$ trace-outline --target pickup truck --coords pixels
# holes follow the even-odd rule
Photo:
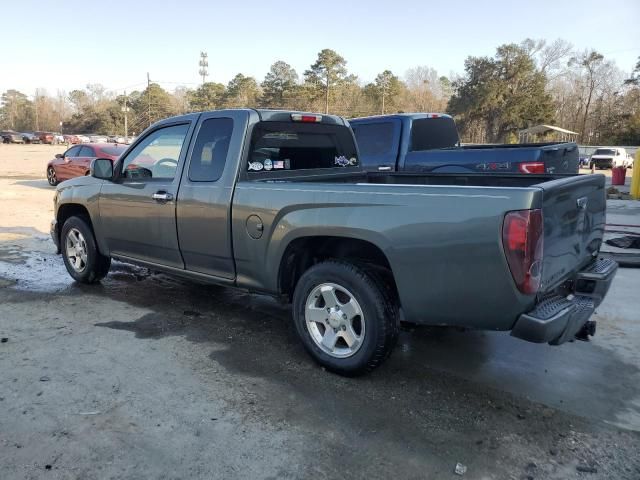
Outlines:
[[[618,264],[599,256],[605,222],[605,176],[364,173],[354,138],[348,122],[340,117],[284,111],[241,109],[197,113],[161,120],[142,133],[117,161],[94,159],[90,175],[61,182],[56,189],[51,235],[70,275],[78,282],[95,283],[108,274],[111,258],[194,280],[269,294],[291,303],[296,334],[313,358],[328,369],[345,375],[357,375],[375,368],[391,353],[401,322],[506,331],[525,340],[558,344],[595,333],[590,317],[610,286]]]
[[[389,171],[427,173],[483,173],[488,174],[521,173],[577,174],[579,170],[579,153],[577,144],[570,142],[554,143],[503,144],[461,145],[454,119],[449,115],[437,113],[414,113],[376,116],[349,120],[357,140],[362,167],[368,171]]]

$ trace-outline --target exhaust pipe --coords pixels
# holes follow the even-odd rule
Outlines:
[[[589,341],[589,337],[595,335],[596,331],[596,321],[588,320],[582,327],[575,336],[576,339],[582,341]]]

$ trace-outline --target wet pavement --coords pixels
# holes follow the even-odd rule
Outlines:
[[[474,332],[423,327],[403,330],[392,358],[370,375],[352,380],[331,374],[312,363],[298,342],[289,321],[290,309],[270,298],[226,288],[199,285],[117,262],[103,283],[91,287],[72,282],[38,218],[25,213],[0,223],[0,338],[0,366],[0,479],[66,478],[459,478],[453,471],[459,462],[468,468],[463,478],[478,479],[640,479],[640,384],[639,269],[621,269],[604,304],[597,310],[598,333],[590,343],[575,342],[558,347],[528,344],[499,332]],[[40,209],[40,196],[29,208]],[[32,186],[20,185],[20,195]]]

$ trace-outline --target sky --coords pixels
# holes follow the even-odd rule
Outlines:
[[[425,65],[436,69],[439,74],[464,73],[464,59],[469,56],[493,56],[496,46],[529,38],[552,40],[562,37],[580,50],[594,48],[616,63],[624,72],[630,72],[640,56],[640,0],[441,1],[415,0],[323,0],[319,2],[280,0],[207,1],[113,0],[88,4],[87,0],[21,0],[18,10],[36,14],[2,18],[0,25],[0,93],[12,87],[32,96],[37,88],[43,88],[52,95],[98,83],[117,93],[145,88],[147,76],[169,90],[179,85],[195,88],[201,81],[198,75],[199,52],[207,51],[209,59],[209,81],[226,83],[237,73],[254,76],[260,82],[273,62],[284,59],[301,75],[314,61],[322,48],[333,48],[347,60],[347,68],[368,83],[380,72],[388,68],[401,77],[411,67]]]

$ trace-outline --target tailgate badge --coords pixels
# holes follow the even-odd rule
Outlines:
[[[582,198],[578,198],[576,202],[577,204],[577,208],[580,210],[586,210],[588,202],[588,198],[586,197],[580,197]]]

